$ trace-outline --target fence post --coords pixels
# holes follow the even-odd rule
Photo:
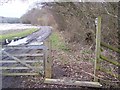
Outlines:
[[[51,52],[51,44],[50,37],[47,42],[48,42],[48,49],[46,50],[45,59],[45,78],[51,78],[52,76],[52,65]],[[47,52],[48,52],[48,53],[47,54]],[[49,58],[48,59],[48,57],[49,57]]]
[[[97,66],[99,65],[97,65],[100,58],[100,48],[101,34],[101,17],[99,16],[96,21],[96,45],[95,54],[95,58],[94,69],[94,81],[98,81],[98,80],[95,76],[97,76],[96,71],[97,70],[98,70]]]

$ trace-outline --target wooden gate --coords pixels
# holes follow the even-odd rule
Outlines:
[[[98,81],[100,79],[101,81],[100,77],[99,79],[95,77],[97,76],[98,77],[96,72],[99,71],[105,72],[106,73],[114,77],[119,80],[120,80],[120,76],[118,72],[118,74],[114,74],[112,70],[108,70],[105,68],[104,68],[101,66],[100,65],[101,62],[104,61],[108,62],[116,67],[120,68],[120,64],[119,61],[115,60],[112,60],[108,58],[107,57],[102,55],[101,50],[104,50],[100,47],[105,47],[111,50],[120,54],[120,49],[112,46],[113,45],[108,45],[108,44],[102,41],[101,40],[101,17],[100,16],[96,19],[98,19],[97,22],[98,22],[96,34],[96,50],[95,54],[96,52],[95,61],[94,76],[94,81]],[[106,80],[107,82],[110,80]],[[111,80],[110,82],[112,82]],[[116,80],[115,82],[117,82]]]
[[[0,70],[2,70],[2,75],[12,76],[27,75],[44,75],[45,73],[45,60],[47,56],[46,57],[47,53],[46,55],[47,51],[47,47],[43,45],[20,45],[18,46],[3,46],[1,51],[2,55],[2,60],[1,58],[0,63],[1,65]]]
[[[44,26],[39,28],[41,29],[29,35],[24,38],[9,44],[10,45],[5,46],[4,45],[0,51],[2,55],[0,62],[1,65],[0,68],[2,71],[2,73],[0,74],[5,75],[15,76],[18,75],[16,76],[23,75],[45,75],[46,69],[47,53],[48,49],[46,44],[45,44],[47,39],[49,39],[50,34],[51,36],[52,31],[52,27],[48,26]]]

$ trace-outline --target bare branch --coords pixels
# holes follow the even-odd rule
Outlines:
[[[105,6],[105,12],[106,10],[107,14],[112,16],[116,18],[118,18],[118,16],[116,15],[114,15],[110,13],[109,12]]]

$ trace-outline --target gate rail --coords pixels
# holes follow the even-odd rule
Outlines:
[[[47,47],[43,45],[39,46],[41,45],[21,45],[19,46],[3,46],[2,51],[2,60],[0,60],[0,64],[3,66],[0,67],[0,71],[1,69],[3,73],[2,72],[2,75],[8,76],[12,76],[27,75],[45,75],[45,59],[47,59],[46,56],[47,51]],[[5,72],[9,70],[28,70],[28,69],[32,70],[28,73],[13,73],[15,72],[9,73],[11,72],[7,73],[4,73]],[[37,57],[41,57],[36,60],[30,60],[20,59],[24,57],[32,57],[36,58]],[[28,55],[29,50],[33,50],[34,51],[39,50],[37,51],[41,53],[29,53]],[[18,50],[22,53],[16,53],[16,50]],[[25,54],[26,50],[28,50],[27,55],[26,52]],[[31,74],[31,71],[34,71],[34,73],[32,72]],[[39,63],[39,65],[35,65],[37,64]],[[21,51],[22,49],[23,51],[23,52]],[[15,65],[18,64],[18,66]],[[20,67],[19,65],[20,63]],[[41,58],[43,59],[40,59]]]
[[[120,67],[120,62],[118,61],[113,60],[109,59],[105,56],[101,55],[101,48],[102,50],[101,46],[105,47],[111,50],[120,54],[120,49],[117,48],[112,46],[113,45],[109,45],[104,42],[101,41],[101,19],[100,15],[97,19],[97,26],[96,30],[97,28],[96,35],[96,48],[95,55],[96,53],[95,60],[94,74],[95,78],[94,76],[94,81],[98,81],[99,80],[95,77],[97,76],[96,72],[99,70],[104,72],[117,78],[120,80],[120,76],[118,73],[117,75],[112,73],[112,72],[107,70],[99,65],[100,61],[103,60],[108,62],[116,66],[116,67]]]

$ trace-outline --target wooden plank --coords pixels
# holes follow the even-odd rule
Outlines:
[[[102,55],[100,55],[100,58],[110,63],[119,67],[120,67],[120,63],[114,60],[111,60]]]
[[[31,69],[27,67],[3,67],[5,66],[1,67],[0,66],[0,70],[4,69],[2,70],[9,69]],[[43,70],[43,66],[36,67],[35,66],[32,68],[40,69],[38,70]]]
[[[1,48],[12,49],[39,49],[43,50],[48,47],[44,46],[44,45],[39,46],[41,45],[19,45],[15,46],[4,46]]]
[[[38,62],[39,63],[43,63],[43,61],[41,60],[20,60],[26,63],[33,63]],[[0,59],[0,63],[19,63],[17,61],[13,60],[3,60],[1,61]]]
[[[110,75],[116,78],[119,78],[120,75],[116,74],[114,74],[110,71],[104,68],[100,67],[100,70],[105,73]]]
[[[39,73],[0,73],[4,76],[27,76],[31,75],[29,76],[34,75],[32,76],[36,75],[39,75]]]
[[[0,70],[13,69],[29,69],[31,68],[25,67],[0,67]]]
[[[95,53],[95,57],[94,70],[94,76],[96,76],[97,64],[99,62],[100,58],[100,52],[101,54],[100,49],[101,35],[101,19],[100,15],[97,19],[97,24],[96,31],[97,29],[96,34],[96,46]],[[96,77],[94,77],[94,81],[98,81]]]
[[[82,86],[89,87],[101,87],[102,85],[100,83],[96,82],[82,81],[76,81],[72,80],[68,79],[70,80],[67,80],[63,79],[65,80],[61,79],[52,79],[46,78],[44,82],[44,83],[51,84],[55,84],[68,85]]]
[[[39,56],[43,56],[45,54],[10,54],[13,56],[36,56],[34,57]]]
[[[6,55],[10,57],[24,65],[29,68],[38,72],[39,72],[39,70],[35,68],[34,68],[28,64],[27,64],[24,62],[23,62],[17,58],[13,56],[12,56],[8,53],[4,51],[3,51]]]
[[[119,49],[107,44],[108,43],[102,42],[101,41],[101,45],[110,49],[118,53],[120,53],[120,49]]]

